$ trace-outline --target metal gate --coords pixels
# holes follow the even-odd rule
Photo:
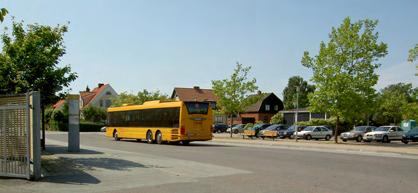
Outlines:
[[[34,144],[38,145],[37,141],[39,137],[39,128],[33,126],[39,122],[33,119],[35,114],[33,102],[34,102],[33,92],[21,95],[5,96],[0,96],[0,176],[24,178],[30,179],[32,175],[31,162],[35,162],[40,164],[40,157],[38,149]],[[40,100],[37,96],[35,100]],[[36,138],[30,138],[34,136],[35,134]],[[35,157],[38,160],[34,160]]]

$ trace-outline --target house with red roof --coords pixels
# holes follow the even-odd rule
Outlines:
[[[99,83],[97,87],[92,90],[90,90],[88,86],[85,91],[80,91],[79,96],[80,94],[80,102],[79,100],[80,109],[82,109],[88,106],[93,106],[103,108],[107,108],[111,106],[111,100],[112,98],[117,96],[118,95],[114,89],[108,84]],[[64,98],[53,105],[53,108],[56,109],[62,108],[65,103],[65,102]]]

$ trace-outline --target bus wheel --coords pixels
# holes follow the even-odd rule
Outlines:
[[[149,144],[153,143],[152,136],[152,132],[150,131],[148,131],[146,137],[147,143]]]
[[[156,138],[156,143],[158,144],[162,144],[163,142],[162,137],[162,133],[159,131],[157,131]]]
[[[190,141],[182,141],[182,145],[189,145],[190,143]]]
[[[116,141],[120,141],[120,137],[119,139],[118,134],[116,130],[115,130],[113,134],[114,140]]]

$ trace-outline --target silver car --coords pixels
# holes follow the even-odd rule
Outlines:
[[[376,128],[374,131],[366,133],[364,136],[364,137],[363,141],[367,142],[376,141],[380,141],[384,143],[388,143],[392,140],[402,140],[402,137],[404,133],[402,129],[396,126],[383,126]]]
[[[332,136],[332,130],[331,130],[324,126],[308,126],[301,131],[297,132],[297,137],[299,138],[303,138],[307,140],[316,139],[321,139],[330,140]],[[296,132],[294,134],[296,137]]]
[[[371,126],[356,126],[354,129],[348,132],[345,132],[340,135],[340,138],[345,142],[348,140],[356,140],[357,142],[361,142],[363,139],[365,133],[375,131],[373,130],[377,127]]]

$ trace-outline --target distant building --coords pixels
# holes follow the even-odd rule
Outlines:
[[[259,96],[260,98],[257,102],[253,104],[246,108],[245,112],[241,113],[238,118],[235,118],[233,122],[236,124],[243,123],[241,124],[251,123],[255,123],[261,121],[265,123],[268,123],[274,115],[284,108],[283,103],[274,93],[261,93],[260,91],[255,95],[248,96],[250,97]]]
[[[193,88],[185,88],[175,87],[172,93],[171,98],[172,99],[189,102],[193,101],[202,102],[208,102],[211,104],[212,108],[216,108],[216,103],[218,99],[218,98],[214,93],[212,89],[203,89],[198,86],[194,86]]]
[[[185,88],[175,87],[172,93],[171,98],[171,99],[176,100],[188,102],[194,102],[192,101],[203,102],[209,102],[212,108],[212,109],[216,109],[217,102],[218,98],[214,93],[212,89],[203,89],[198,86],[194,86],[193,88]],[[226,116],[224,115],[214,115],[214,123],[226,123]]]
[[[325,113],[314,113],[310,112],[307,108],[302,108],[298,109],[292,109],[288,110],[280,111],[283,115],[284,123],[287,125],[292,125],[295,123],[296,111],[298,115],[298,122],[303,121],[309,121],[312,119],[327,119],[327,114]]]
[[[99,83],[97,87],[92,90],[91,90],[87,87],[85,91],[80,91],[80,102],[79,100],[80,109],[82,109],[88,106],[93,106],[103,108],[107,108],[111,106],[111,98],[117,96],[116,92],[109,84],[105,84]],[[65,104],[65,100],[63,98],[53,105],[54,110],[55,109],[60,109]]]

